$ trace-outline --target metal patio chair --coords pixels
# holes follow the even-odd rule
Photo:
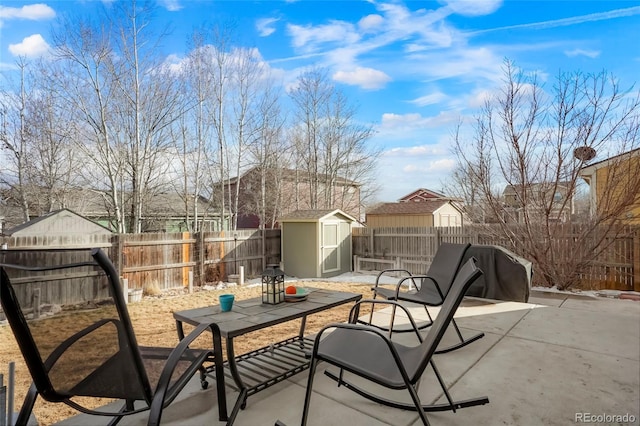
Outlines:
[[[349,324],[333,324],[323,328],[316,336],[312,355],[301,424],[306,425],[311,397],[315,371],[319,361],[324,361],[339,368],[338,376],[327,370],[325,374],[343,386],[372,401],[396,408],[417,411],[424,425],[429,425],[425,412],[432,411],[445,411],[485,404],[489,403],[489,398],[483,397],[461,401],[453,401],[432,359],[437,347],[463,298],[467,289],[483,273],[477,267],[474,259],[470,259],[462,266],[449,291],[438,315],[425,338],[423,339],[409,311],[396,301],[376,300],[365,300],[358,302],[350,312]],[[376,327],[357,323],[359,308],[363,303],[378,303],[395,305],[399,308],[405,310],[414,331],[421,343],[417,346],[408,346],[392,341],[385,332]],[[404,403],[385,399],[353,384],[344,379],[344,370],[390,389],[405,389],[409,392],[413,404]],[[448,402],[445,404],[423,405],[418,397],[417,387],[428,364],[432,367]]]
[[[432,325],[433,321],[427,306],[436,307],[442,305],[451,288],[457,273],[462,264],[466,251],[470,248],[471,244],[442,243],[436,253],[426,275],[414,275],[404,269],[386,269],[379,273],[372,288],[375,300],[378,295],[388,300],[403,301],[423,305],[429,320],[421,324],[419,329],[424,329]],[[451,321],[460,342],[435,352],[438,354],[449,352],[465,346],[483,337],[485,333],[480,333],[465,339],[453,317]],[[384,274],[402,272],[409,275],[400,279],[394,290],[380,286],[380,280]],[[390,333],[397,332],[412,332],[413,328],[401,327],[394,328],[396,309],[395,304],[392,310],[391,322],[388,328],[383,326],[378,327]],[[402,286],[411,284],[418,290],[412,291],[401,291]],[[368,324],[373,324],[373,309],[370,314]]]
[[[139,346],[134,333],[117,272],[105,253],[99,249],[80,249],[76,250],[0,250],[0,301],[33,380],[17,419],[17,425],[27,424],[38,395],[50,402],[63,403],[83,413],[114,417],[109,424],[116,424],[125,416],[149,410],[148,425],[160,424],[163,409],[172,402],[194,375],[199,370],[202,388],[207,388],[203,364],[214,356],[210,350],[190,349],[189,344],[208,328],[208,323],[196,328],[174,348],[150,347]],[[33,313],[38,307],[32,306],[33,292],[80,292],[90,300],[102,298],[94,303],[98,306],[74,317],[73,324],[58,317],[35,319]],[[91,409],[78,402],[76,397],[108,398],[124,401],[122,408],[109,411],[103,408]]]

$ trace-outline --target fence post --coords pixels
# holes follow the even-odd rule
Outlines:
[[[375,229],[371,228],[370,231],[370,245],[369,243],[371,256],[375,258],[375,239],[374,237]]]
[[[354,272],[359,273],[359,264],[358,255],[355,255],[353,256]]]
[[[194,270],[194,280],[200,285],[204,285],[204,264],[205,260],[204,245],[204,231],[201,230],[193,234],[196,241],[195,244],[195,250],[194,259],[195,263]]]
[[[128,279],[124,278],[121,277],[122,287],[124,296],[125,304],[128,304]]]
[[[33,291],[33,295],[32,300],[34,312],[34,318],[37,319],[40,317],[40,307],[41,295],[40,288],[35,288]]]

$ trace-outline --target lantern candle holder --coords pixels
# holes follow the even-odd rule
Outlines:
[[[262,274],[262,304],[277,304],[283,302],[285,298],[284,272],[280,269],[278,265],[268,265]]]

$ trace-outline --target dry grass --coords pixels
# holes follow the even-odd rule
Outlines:
[[[261,287],[239,287],[222,291],[202,291],[180,296],[155,298],[145,298],[140,302],[129,305],[129,311],[139,345],[174,347],[178,341],[172,312],[193,308],[218,304],[218,294],[232,292],[240,300],[259,296]],[[9,326],[1,325],[0,330],[1,349],[0,354],[0,372],[6,375],[8,362],[15,361],[16,382],[15,399],[18,411],[30,384],[30,376]],[[299,321],[292,321],[263,331],[252,333],[234,341],[238,354],[262,347],[272,342],[296,335],[299,327]],[[49,425],[78,413],[64,404],[52,404],[38,398],[33,412],[41,425]],[[310,316],[307,321],[307,330],[310,334],[328,323],[347,320],[349,305]],[[361,293],[366,297],[371,296],[370,285],[351,284],[331,282],[304,282],[299,285],[321,288],[329,288],[334,290]],[[57,326],[62,322],[74,322],[80,316],[90,315],[90,311],[64,311],[54,317],[43,321],[55,320]],[[203,335],[197,342],[197,346],[208,347],[211,341],[209,335]],[[94,407],[102,405],[108,400],[84,399],[83,402]]]

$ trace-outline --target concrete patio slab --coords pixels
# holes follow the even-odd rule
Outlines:
[[[443,412],[429,415],[434,425],[475,425],[482,424],[533,425],[565,425],[575,423],[576,413],[587,413],[632,414],[638,422],[640,365],[636,361],[562,346],[509,337],[505,337],[471,370],[464,377],[464,384],[454,384],[450,390],[461,397],[469,397],[480,392],[487,393],[491,401],[488,405],[461,410],[457,413]]]
[[[610,307],[609,300],[602,300],[603,311],[561,308],[557,309],[546,308],[533,310],[519,322],[508,335],[528,340],[555,344],[563,346],[638,360],[640,349],[640,308],[634,317],[626,312],[613,312],[605,308]],[[617,301],[621,304],[632,303],[636,302]]]
[[[488,396],[490,404],[461,409],[456,412],[436,412],[427,414],[432,425],[564,425],[576,423],[576,414],[627,416],[628,421],[619,424],[640,424],[640,303],[614,299],[590,298],[554,293],[532,296],[530,305],[468,299],[455,316],[465,337],[483,330],[485,337],[457,351],[435,356],[434,360],[454,400]],[[413,426],[421,424],[416,413],[375,404],[337,384],[321,373],[330,366],[321,363],[316,374],[310,412],[310,425],[337,425],[360,426],[378,425]],[[289,426],[300,424],[308,371],[249,397],[247,408],[239,413],[235,424],[241,426],[269,426],[279,419]],[[185,393],[164,412],[163,425],[223,425],[218,421],[215,386],[203,391],[195,378]],[[424,403],[444,402],[443,394],[431,369],[427,368],[418,390]],[[380,395],[408,401],[407,391],[391,391],[354,378]],[[108,420],[81,415],[60,423],[64,425],[91,425],[106,424]],[[143,413],[120,423],[124,425],[143,425],[147,422]],[[457,341],[451,326],[441,344],[446,345]],[[394,339],[409,344],[416,336],[394,333]],[[230,410],[238,394],[228,388],[227,395]],[[412,314],[422,315],[419,308],[412,308]],[[434,317],[438,309],[430,310]]]

